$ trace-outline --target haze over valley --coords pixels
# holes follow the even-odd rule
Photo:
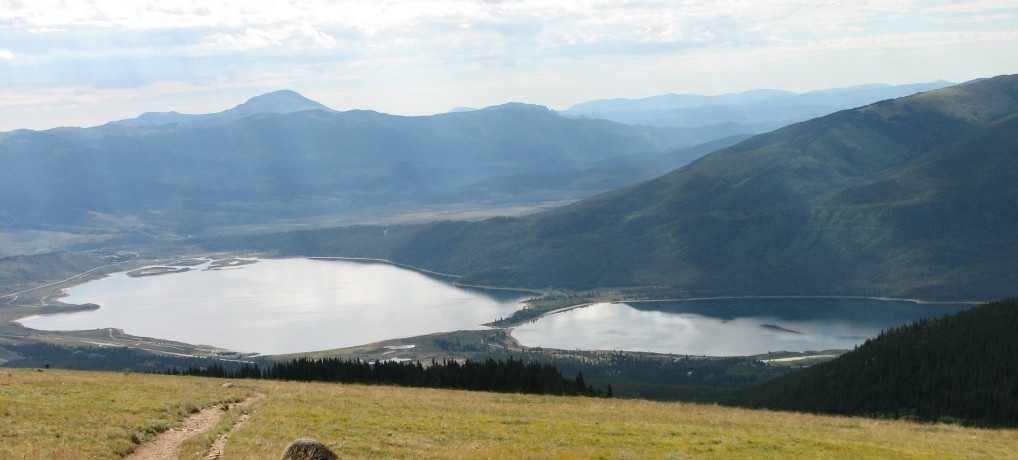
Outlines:
[[[637,126],[596,119],[567,117],[540,106],[510,103],[479,110],[418,117],[400,117],[369,111],[338,112],[289,90],[261,95],[226,111],[201,115],[153,112],[87,129],[18,130],[0,135],[0,195],[8,204],[0,214],[0,229],[8,242],[3,251],[7,255],[75,248],[100,247],[109,242],[148,242],[230,229],[233,233],[294,226],[436,220],[451,212],[465,216],[531,212],[541,206],[557,205],[655,177],[712,151],[735,143],[780,120],[851,108],[851,104],[943,85],[863,86],[827,91],[836,98],[780,93],[764,97],[753,94],[701,98],[685,112],[711,119],[711,125]],[[718,114],[713,100],[722,100],[730,112]],[[789,110],[788,105],[808,107],[807,112]],[[654,117],[656,107],[640,110]],[[657,125],[669,125],[664,117]]]

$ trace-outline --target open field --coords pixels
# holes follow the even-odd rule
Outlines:
[[[0,378],[0,458],[118,458],[157,432],[178,424],[189,412],[258,394],[266,395],[249,408],[248,420],[228,438],[223,458],[276,458],[288,442],[300,437],[315,437],[345,458],[706,458],[1014,458],[1018,449],[1018,433],[1008,430],[984,430],[949,426],[747,410],[679,403],[540,396],[369,386],[255,381],[237,381],[232,388],[222,388],[224,380],[94,372],[6,370]],[[185,458],[202,458],[216,436],[207,434],[185,445]]]

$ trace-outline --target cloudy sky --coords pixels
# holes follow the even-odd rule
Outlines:
[[[765,0],[495,1],[154,0],[0,0],[0,129],[92,126],[150,111],[213,112],[227,109],[253,96],[278,89],[292,89],[340,111],[357,108],[407,115],[441,113],[458,106],[481,107],[515,100],[564,109],[586,100],[614,97],[643,97],[666,93],[720,94],[762,88],[802,91],[879,82],[897,84],[945,80],[957,82],[1018,71],[1018,4],[1014,0],[774,1]]]

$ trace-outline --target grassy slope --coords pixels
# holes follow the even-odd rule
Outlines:
[[[0,458],[115,458],[134,445],[130,439],[172,424],[183,416],[181,408],[209,406],[223,400],[261,392],[267,396],[252,408],[252,417],[227,443],[225,458],[275,458],[289,441],[306,435],[323,441],[344,458],[606,458],[750,457],[755,458],[822,457],[952,458],[979,457],[1005,458],[1018,450],[1018,438],[1014,431],[969,429],[960,427],[732,409],[714,406],[640,401],[517,395],[345,385],[244,381],[229,389],[222,389],[221,380],[108,373],[57,371],[35,372],[17,369],[0,378]]]
[[[252,394],[249,388],[221,388],[217,383],[202,379],[182,378],[171,379],[152,375],[114,373],[90,373],[50,370],[42,372],[26,369],[0,369],[5,375],[0,375],[0,458],[86,458],[91,459],[118,458],[134,449],[137,442],[150,439],[156,433],[178,425],[186,416],[202,408],[240,400]]]

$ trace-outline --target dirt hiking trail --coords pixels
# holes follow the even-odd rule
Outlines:
[[[211,430],[218,424],[225,412],[220,406],[204,409],[184,420],[180,427],[171,429],[159,434],[151,441],[140,445],[131,453],[124,457],[125,460],[175,460],[178,452],[184,442],[192,437],[200,435]],[[206,456],[206,459],[218,459],[222,457],[226,443],[230,435],[248,420],[248,414],[242,414],[231,428],[219,436]],[[229,409],[247,408],[264,397],[264,395],[258,395],[249,398],[239,403],[230,405]]]

